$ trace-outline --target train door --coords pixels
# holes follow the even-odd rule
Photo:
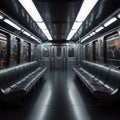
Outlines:
[[[65,69],[66,67],[67,60],[66,59],[66,46],[64,45],[56,45],[58,46],[51,45],[51,52],[50,61],[51,69]]]

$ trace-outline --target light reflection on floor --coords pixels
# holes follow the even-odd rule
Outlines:
[[[68,70],[61,70],[53,71],[55,70],[50,71],[48,70],[45,74],[43,80],[41,80],[36,90],[32,91],[24,98],[23,99],[23,106],[19,108],[20,107],[10,107],[12,106],[4,107],[0,107],[0,120],[120,120],[120,105],[116,106],[109,107],[103,106],[97,106],[96,102],[92,96],[85,91],[85,87],[83,86],[78,78],[76,78],[75,73],[70,69]]]

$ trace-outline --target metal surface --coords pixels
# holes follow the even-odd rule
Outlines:
[[[66,60],[67,57],[66,56],[66,46],[62,45],[58,46],[54,46],[52,45],[50,49],[51,53],[50,60],[51,69],[66,69],[67,58]]]
[[[83,23],[81,27],[79,29],[77,33],[73,36],[72,40],[75,41],[79,40],[79,38],[83,37],[85,35],[90,32],[90,31],[96,27],[106,19],[109,17],[115,12],[120,9],[120,0],[114,1],[116,0],[99,0],[95,7],[93,9],[90,13],[86,19]],[[119,25],[120,25],[119,19],[116,23],[117,24],[113,24],[103,30],[103,33],[110,30],[111,29]]]
[[[66,40],[66,38],[69,32],[72,27],[74,21],[83,2],[83,0],[39,0],[33,0],[38,10],[46,24],[53,38],[53,40],[60,41]],[[120,9],[120,0],[99,0],[99,1],[95,7],[91,12],[83,23],[81,27],[71,40],[75,41],[78,40],[78,37],[82,37],[96,27],[103,21],[113,13],[119,9]],[[48,40],[47,39],[46,37],[39,28],[29,15],[17,0],[1,0],[0,3],[0,10],[2,11],[14,20],[20,24],[31,32],[36,35],[44,41]],[[6,27],[8,29],[12,29],[7,26]],[[15,33],[17,32],[13,30]],[[0,24],[3,25],[3,23]]]
[[[65,0],[67,1],[59,0],[49,0],[51,1],[47,0],[43,1],[44,0],[33,0],[33,1],[35,4],[47,26],[50,31],[51,34],[53,38],[53,40],[65,40],[73,24],[75,19],[82,4],[83,0]]]
[[[86,92],[85,88],[82,83],[75,75],[71,69],[67,71],[59,70],[47,71],[44,76],[44,79],[41,79],[39,83],[37,85],[36,90],[33,91],[24,98],[23,99],[23,104],[21,107],[9,106],[4,107],[0,107],[0,120],[120,120],[120,104],[113,105],[111,106],[107,106],[108,101],[103,107],[99,104],[97,104],[97,101],[91,96],[89,92]]]

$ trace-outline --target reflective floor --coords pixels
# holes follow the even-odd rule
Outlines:
[[[22,107],[19,107],[15,105],[8,104],[0,107],[0,120],[120,120],[120,105],[111,106],[105,105],[107,106],[102,106],[97,103],[99,102],[95,100],[90,93],[86,91],[85,87],[83,85],[71,69],[67,70],[55,70],[49,70],[44,74],[44,78],[40,80],[40,81],[36,88],[31,91],[28,95],[23,98],[23,103]]]

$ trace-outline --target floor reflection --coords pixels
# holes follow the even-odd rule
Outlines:
[[[75,74],[71,69],[67,70],[54,70],[50,71],[48,70],[44,75],[43,81],[41,80],[38,84],[36,89],[31,91],[28,95],[23,98],[23,106],[19,108],[20,107],[0,107],[0,119],[3,120],[119,120],[120,118],[120,105],[114,106],[99,106],[96,101],[90,93],[86,92],[84,85],[80,81],[75,75]]]
[[[36,102],[36,103],[33,108],[31,112],[29,120],[44,120],[44,118],[46,115],[47,111],[47,107],[45,106],[49,105],[49,102],[51,98],[51,93],[52,95],[51,91],[51,87],[47,87],[46,89],[45,87],[46,91],[40,95]]]

